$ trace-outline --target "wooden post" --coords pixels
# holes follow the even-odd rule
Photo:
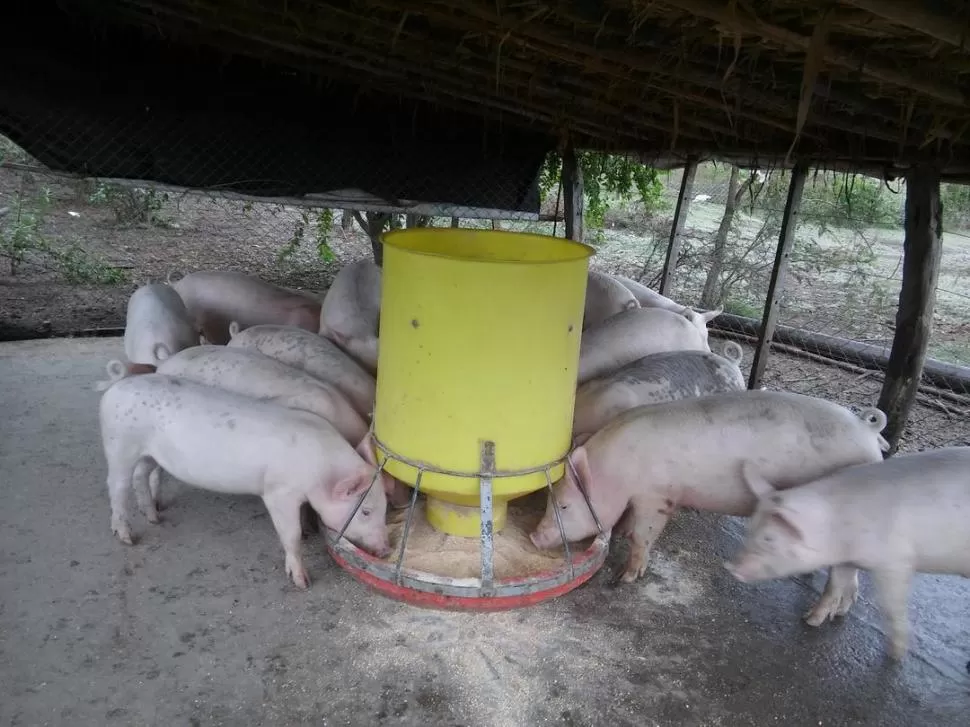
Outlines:
[[[353,213],[355,218],[363,229],[368,235],[371,242],[374,261],[378,266],[382,266],[383,258],[383,248],[380,238],[386,224],[390,221],[392,229],[394,225],[395,216],[387,213],[375,212],[367,212],[363,215],[359,212],[355,210]]]
[[[896,452],[917,394],[929,344],[942,250],[942,232],[939,170],[932,166],[920,164],[912,168],[906,176],[905,229],[902,280],[894,337],[878,406],[887,416],[888,422],[884,435],[891,447],[886,457]]]
[[[564,196],[564,215],[565,237],[577,241],[582,242],[584,238],[584,185],[581,168],[572,145],[568,144],[564,149],[562,163],[561,179]]]
[[[663,295],[667,295],[670,288],[680,252],[683,231],[689,211],[691,201],[693,194],[693,187],[697,166],[696,160],[689,159],[684,169],[683,175],[674,214],[667,251],[659,288],[659,292]]]
[[[460,218],[458,217],[453,217],[455,216],[451,217],[451,228],[459,228],[460,224]]]
[[[808,170],[807,164],[799,163],[793,168],[779,235],[779,240],[772,272],[757,345],[747,388],[753,390],[759,388],[767,362],[778,317],[780,297],[784,289],[791,249],[797,226],[800,204]]]

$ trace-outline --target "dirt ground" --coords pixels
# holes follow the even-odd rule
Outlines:
[[[843,622],[812,630],[798,620],[823,587],[821,574],[750,586],[739,585],[720,564],[738,546],[739,522],[683,512],[673,519],[655,549],[646,578],[633,586],[612,585],[626,549],[617,542],[605,568],[585,586],[552,602],[519,611],[488,615],[421,610],[379,597],[335,566],[317,536],[304,542],[312,588],[296,591],[284,575],[282,552],[264,508],[257,498],[219,495],[183,486],[168,487],[162,524],[132,523],[141,542],[125,547],[112,536],[97,422],[98,393],[92,389],[105,361],[121,351],[119,338],[0,343],[0,567],[0,725],[444,725],[480,727],[695,725],[727,727],[789,725],[953,726],[965,722],[970,690],[970,579],[918,576],[911,604],[914,637],[911,655],[898,667],[885,660],[883,627],[865,574],[860,602]]]
[[[89,279],[73,282],[65,279],[65,273],[49,256],[33,252],[11,275],[10,260],[0,259],[0,341],[89,334],[97,329],[123,327],[128,297],[138,286],[200,270],[235,270],[256,275],[283,286],[324,292],[340,266],[370,253],[370,243],[357,227],[346,233],[336,224],[329,240],[337,258],[330,262],[320,260],[311,242],[304,242],[288,260],[278,261],[279,251],[291,240],[301,221],[299,209],[270,205],[247,206],[241,202],[216,197],[170,194],[154,223],[119,222],[117,210],[125,211],[120,201],[97,202],[97,188],[91,183],[0,168],[0,209],[8,208],[6,223],[12,225],[15,214],[35,214],[40,220],[35,238],[62,251],[75,244],[85,252],[84,261],[118,269],[125,279],[115,284],[97,284]],[[26,200],[22,209],[16,206],[17,199]]]

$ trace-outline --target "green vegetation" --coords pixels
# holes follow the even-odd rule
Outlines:
[[[123,282],[125,278],[124,271],[85,251],[75,243],[61,245],[53,243],[44,232],[44,225],[51,206],[50,190],[45,187],[36,197],[29,197],[21,193],[14,193],[13,203],[0,220],[0,254],[8,260],[11,275],[16,275],[21,265],[28,261],[57,271],[69,282],[108,285]]]
[[[331,247],[329,241],[334,221],[333,210],[325,208],[316,211],[304,208],[300,212],[300,218],[296,221],[291,237],[281,248],[277,255],[277,264],[282,264],[290,260],[306,240],[307,230],[311,230],[311,239],[319,259],[327,263],[335,261],[336,257]],[[279,210],[283,209],[283,205],[276,205]]]
[[[578,152],[577,156],[583,177],[585,200],[585,226],[598,241],[602,241],[602,231],[607,214],[611,208],[628,206],[632,203],[640,205],[640,215],[647,218],[667,209],[669,205],[658,171],[627,156],[592,152]],[[548,155],[540,174],[539,187],[541,196],[546,199],[554,192],[558,193],[562,161],[558,153],[553,152]]]
[[[164,227],[169,224],[160,214],[163,208],[169,200],[168,192],[150,188],[145,189],[98,180],[88,202],[94,206],[106,206],[115,213],[117,225],[143,225]]]

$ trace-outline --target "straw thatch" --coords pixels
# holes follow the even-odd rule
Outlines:
[[[801,0],[564,0],[348,0],[341,2],[290,0],[105,0],[94,5],[103,18],[139,25],[168,39],[210,46],[288,66],[303,73],[353,81],[391,93],[539,126],[585,147],[639,152],[647,158],[681,160],[689,155],[714,156],[767,165],[799,159],[871,170],[892,169],[932,155],[951,177],[970,177],[970,47],[970,4],[957,0],[917,3],[910,0],[843,0],[839,2],[808,2]]]

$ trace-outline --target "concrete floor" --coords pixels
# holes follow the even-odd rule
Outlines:
[[[173,500],[160,527],[135,521],[143,540],[135,547],[124,547],[111,536],[93,383],[102,377],[103,363],[121,350],[119,340],[53,340],[0,344],[0,723],[4,725],[294,725],[709,725],[966,725],[970,699],[970,580],[919,576],[912,604],[914,647],[901,667],[884,660],[882,625],[866,578],[861,600],[846,621],[813,631],[798,620],[821,588],[821,575],[751,586],[736,583],[719,564],[738,544],[738,522],[683,513],[667,528],[645,580],[635,586],[611,587],[622,544],[593,582],[561,599],[522,611],[489,615],[439,613],[390,602],[368,591],[331,563],[318,536],[306,542],[313,587],[303,594],[283,574],[281,549],[260,500],[169,487]]]

